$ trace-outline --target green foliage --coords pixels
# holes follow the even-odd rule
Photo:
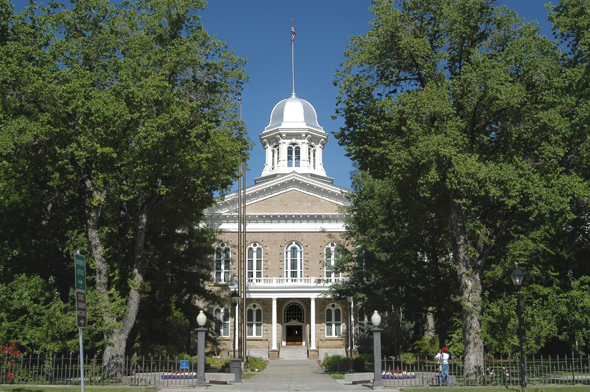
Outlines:
[[[348,255],[343,252],[342,267],[352,275],[351,284],[361,301],[403,308],[422,314],[432,307],[441,341],[452,339],[456,348],[462,345],[454,332],[462,330],[467,372],[483,366],[483,343],[480,316],[484,305],[490,332],[501,324],[511,328],[508,318],[494,321],[492,317],[509,315],[501,297],[508,287],[508,276],[517,261],[534,287],[527,301],[531,309],[538,305],[545,311],[552,295],[561,295],[570,260],[576,269],[575,278],[587,276],[588,234],[590,155],[587,142],[590,122],[587,45],[590,41],[586,20],[587,2],[567,2],[550,8],[552,20],[566,51],[540,33],[535,23],[525,23],[513,12],[485,0],[428,1],[410,0],[382,0],[374,2],[371,32],[352,38],[345,53],[347,58],[335,76],[339,90],[337,112],[346,122],[336,135],[359,170],[354,180],[347,226],[349,236]],[[531,351],[541,346],[556,333],[553,325],[541,326],[530,313]],[[459,329],[452,323],[459,314],[462,318]],[[490,290],[490,297],[483,299],[484,291]]]
[[[373,364],[374,362],[374,358],[373,354],[368,354],[358,354],[355,358],[355,359],[357,358],[362,359],[365,364]]]
[[[0,37],[0,189],[0,281],[9,281],[18,266],[47,280],[55,279],[60,299],[65,302],[71,283],[71,254],[78,248],[87,256],[88,285],[97,288],[106,336],[131,343],[129,349],[174,354],[187,350],[190,330],[194,323],[194,296],[213,302],[218,298],[205,287],[210,278],[208,257],[214,232],[200,225],[204,209],[212,205],[216,193],[228,189],[237,177],[237,167],[249,147],[243,125],[239,120],[235,99],[246,79],[243,69],[246,60],[237,57],[221,42],[208,35],[197,16],[207,3],[200,0],[182,0],[172,3],[162,0],[113,3],[107,0],[90,0],[63,7],[34,5],[17,14],[9,3],[2,5]],[[141,311],[140,302],[159,307],[158,312]],[[107,346],[115,354],[124,354],[125,347]],[[119,312],[120,301],[126,301],[127,312]],[[138,330],[127,336],[137,320]]]
[[[321,367],[327,372],[337,372],[338,370],[338,363],[348,361],[348,358],[344,357],[340,355],[326,355],[321,363]]]
[[[421,358],[427,358],[432,359],[439,351],[439,340],[438,335],[425,335],[420,339],[412,344],[412,348],[415,353]]]
[[[266,368],[267,364],[267,362],[263,359],[259,357],[256,357],[248,356],[248,366],[251,371],[262,371]]]

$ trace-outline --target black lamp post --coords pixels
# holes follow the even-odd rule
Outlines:
[[[353,338],[354,331],[352,323],[353,301],[353,296],[352,291],[348,288],[346,297],[349,304],[349,337],[350,359],[350,368],[348,372],[353,373],[353,354],[354,336]]]
[[[524,391],[526,389],[525,370],[525,361],[523,345],[522,320],[521,295],[521,288],[524,277],[524,273],[518,268],[518,264],[516,264],[516,269],[512,272],[511,277],[517,291],[517,308],[519,327],[520,354],[521,358],[521,387]]]
[[[236,289],[234,289],[230,296],[234,309],[234,330],[233,353],[233,357],[230,361],[230,373],[234,374],[235,376],[234,382],[241,382],[241,359],[236,358],[236,352],[237,332],[237,325],[238,321],[237,312],[240,297]]]

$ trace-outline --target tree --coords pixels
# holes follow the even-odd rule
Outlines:
[[[531,239],[551,227],[564,227],[573,217],[572,204],[587,202],[587,189],[580,174],[563,168],[570,149],[577,147],[571,130],[555,105],[561,69],[560,54],[555,43],[539,35],[536,25],[521,22],[514,12],[494,6],[491,0],[470,0],[394,1],[382,0],[371,7],[375,17],[372,30],[363,36],[353,37],[345,53],[347,58],[336,75],[339,89],[336,112],[345,118],[345,125],[336,135],[360,170],[368,172],[375,180],[386,180],[395,194],[411,193],[411,198],[401,199],[396,208],[429,211],[390,224],[383,228],[393,235],[400,252],[428,253],[416,239],[403,233],[416,225],[434,238],[433,230],[444,230],[452,255],[448,268],[455,274],[459,286],[466,375],[471,376],[483,370],[483,345],[480,320],[482,293],[482,275],[489,264],[517,260]],[[507,280],[512,268],[503,270]],[[500,255],[499,250],[513,252]]]
[[[105,325],[118,325],[106,334],[108,342],[103,355],[106,368],[117,368],[124,354],[127,340],[138,314],[142,289],[146,286],[145,269],[152,257],[169,258],[160,262],[174,263],[178,254],[185,257],[184,271],[194,270],[194,288],[210,278],[202,257],[186,260],[188,249],[197,249],[196,242],[211,238],[199,228],[203,209],[212,205],[216,191],[227,189],[237,177],[237,166],[248,147],[233,99],[246,79],[243,70],[244,62],[204,31],[197,15],[206,2],[198,0],[175,1],[153,0],[125,1],[116,6],[105,0],[72,1],[72,7],[63,9],[32,7],[6,24],[2,65],[5,84],[1,96],[4,115],[1,119],[2,139],[9,147],[2,155],[2,176],[18,192],[21,184],[43,191],[34,194],[34,210],[28,216],[60,217],[70,236],[68,245],[89,250],[89,267],[94,270],[96,290],[106,305],[124,297],[128,311],[122,316],[104,305],[102,314]],[[174,254],[162,255],[160,236],[173,240]],[[189,301],[198,292],[181,289],[182,301]],[[51,213],[39,213],[41,205]],[[83,229],[86,237],[78,236]]]

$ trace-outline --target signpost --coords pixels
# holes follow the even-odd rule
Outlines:
[[[83,356],[83,329],[87,327],[87,309],[86,286],[86,274],[85,257],[77,251],[74,255],[75,269],[76,306],[76,324],[79,329],[80,366],[81,382],[81,392],[85,391],[84,369]]]

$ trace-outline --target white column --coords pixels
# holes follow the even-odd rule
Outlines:
[[[310,333],[310,338],[311,342],[310,349],[316,349],[315,341],[316,343],[315,334],[316,325],[315,316],[315,312],[316,314],[315,307],[315,298],[311,298],[311,312],[310,310],[311,315],[310,320],[311,320]]]
[[[272,343],[271,350],[277,350],[277,298],[273,296],[272,301]]]
[[[263,171],[264,172],[268,172],[272,166],[272,158],[273,160],[272,153],[272,146],[271,146],[267,143],[265,143],[265,151],[266,155],[265,165]]]

